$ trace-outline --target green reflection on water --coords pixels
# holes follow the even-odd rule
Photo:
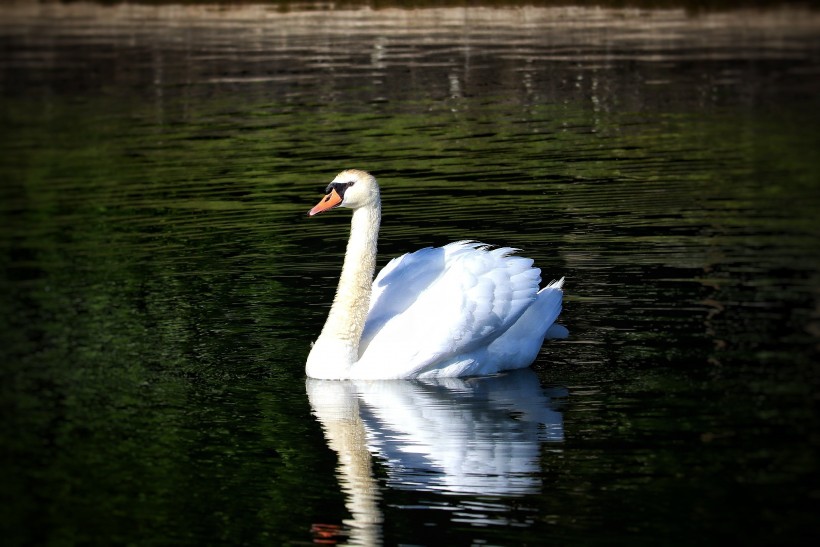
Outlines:
[[[632,494],[645,488],[671,511],[692,510],[694,519],[735,497],[719,493],[695,506],[680,475],[701,464],[692,480],[699,485],[721,473],[739,450],[721,439],[737,439],[750,453],[731,485],[745,481],[794,485],[813,472],[812,449],[793,447],[811,416],[805,404],[816,386],[817,189],[816,125],[788,109],[772,115],[727,112],[705,118],[692,113],[598,113],[577,105],[528,107],[461,100],[306,112],[287,104],[246,104],[238,110],[232,99],[205,101],[187,115],[174,103],[160,111],[98,99],[80,103],[54,98],[47,101],[8,100],[3,107],[3,201],[2,396],[6,494],[5,536],[18,543],[149,542],[156,537],[194,541],[204,537],[229,543],[280,541],[306,537],[306,525],[321,516],[339,517],[342,494],[320,479],[332,476],[335,462],[310,415],[301,384],[303,358],[322,321],[343,249],[347,216],[307,223],[302,217],[325,181],[351,161],[384,177],[385,193],[384,259],[417,246],[473,237],[523,247],[545,267],[544,277],[571,276],[565,322],[591,346],[557,345],[537,367],[550,381],[574,385],[578,405],[569,409],[567,455],[543,462],[565,508],[540,498],[537,519],[549,525],[573,513],[580,517],[562,530],[574,538],[612,523],[596,513],[621,501],[618,494],[597,495],[604,486]],[[696,415],[720,390],[709,383],[732,390],[732,427],[711,414]],[[753,441],[761,428],[764,440],[791,440],[782,454]],[[644,504],[639,524],[656,522],[665,511]],[[703,463],[703,446],[715,440],[726,453]],[[583,384],[613,387],[614,395],[584,393]],[[764,465],[786,458],[788,468],[774,473]],[[666,402],[666,392],[682,393],[687,403]],[[694,438],[699,444],[681,457],[678,448]],[[748,401],[749,391],[766,398],[766,406]],[[611,456],[609,475],[597,464]],[[765,487],[753,499],[781,490]]]
[[[296,327],[280,307],[289,299],[276,279],[278,250],[283,247],[269,221],[282,207],[275,203],[253,204],[253,187],[237,188],[211,176],[225,163],[225,148],[208,140],[185,141],[200,131],[195,125],[171,136],[133,129],[132,119],[113,105],[100,115],[101,102],[84,107],[56,101],[45,118],[38,103],[5,104],[4,119],[16,130],[3,133],[4,148],[14,151],[2,165],[4,182],[2,260],[6,275],[2,278],[4,495],[9,503],[3,515],[4,538],[13,543],[136,542],[204,537],[234,543],[267,537],[292,537],[304,533],[280,507],[292,503],[308,512],[312,503],[298,501],[311,487],[293,485],[302,478],[293,468],[322,468],[322,455],[299,443],[304,436],[314,446],[322,441],[311,422],[302,390],[278,392],[269,382],[278,376],[300,386],[303,371],[282,357],[302,352],[304,340],[292,340]],[[259,514],[257,526],[231,522],[247,514]],[[324,466],[332,470],[331,460],[324,454]],[[322,491],[332,501],[340,496]]]

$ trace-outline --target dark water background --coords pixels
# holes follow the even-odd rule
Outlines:
[[[0,343],[0,408],[2,412],[2,535],[5,544],[301,544],[319,540],[396,544],[574,544],[811,543],[818,535],[818,352],[820,341],[820,13],[801,7],[715,11],[583,7],[471,9],[326,9],[248,5],[240,7],[19,2],[0,6],[0,181]],[[369,169],[382,181],[384,208],[379,262],[420,247],[466,238],[519,247],[542,268],[545,280],[567,276],[564,314],[571,338],[545,345],[532,370],[496,379],[323,385],[304,381],[304,359],[325,318],[343,255],[349,216],[342,211],[309,220],[305,214],[337,171],[349,167]]]

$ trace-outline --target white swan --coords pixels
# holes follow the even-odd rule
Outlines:
[[[545,337],[566,337],[566,329],[553,323],[561,310],[563,278],[539,290],[540,270],[532,266],[533,260],[514,255],[511,248],[489,249],[481,243],[462,241],[435,248],[427,248],[392,259],[373,281],[381,213],[380,190],[375,178],[366,171],[344,170],[328,185],[325,197],[307,213],[313,215],[339,206],[353,209],[350,236],[336,294],[321,334],[313,345],[306,364],[306,376],[322,379],[400,379],[486,375],[530,365],[536,357]]]

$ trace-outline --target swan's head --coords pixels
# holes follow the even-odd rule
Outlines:
[[[308,212],[310,216],[323,212],[336,207],[346,207],[355,209],[368,206],[379,201],[379,187],[375,178],[370,174],[364,171],[353,169],[340,172],[327,187],[325,197]]]

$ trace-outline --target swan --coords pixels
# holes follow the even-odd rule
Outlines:
[[[325,323],[308,356],[305,370],[308,377],[334,380],[434,378],[490,375],[505,370],[527,367],[533,362],[545,338],[561,338],[567,335],[566,329],[554,323],[561,310],[564,277],[539,290],[540,272],[531,259],[514,255],[515,250],[507,247],[495,248],[474,241],[459,241],[440,247],[422,249],[391,260],[374,279],[381,211],[380,188],[374,176],[362,170],[350,169],[340,172],[327,187],[325,196],[307,214],[311,216],[339,207],[353,208],[350,235],[336,293]]]

